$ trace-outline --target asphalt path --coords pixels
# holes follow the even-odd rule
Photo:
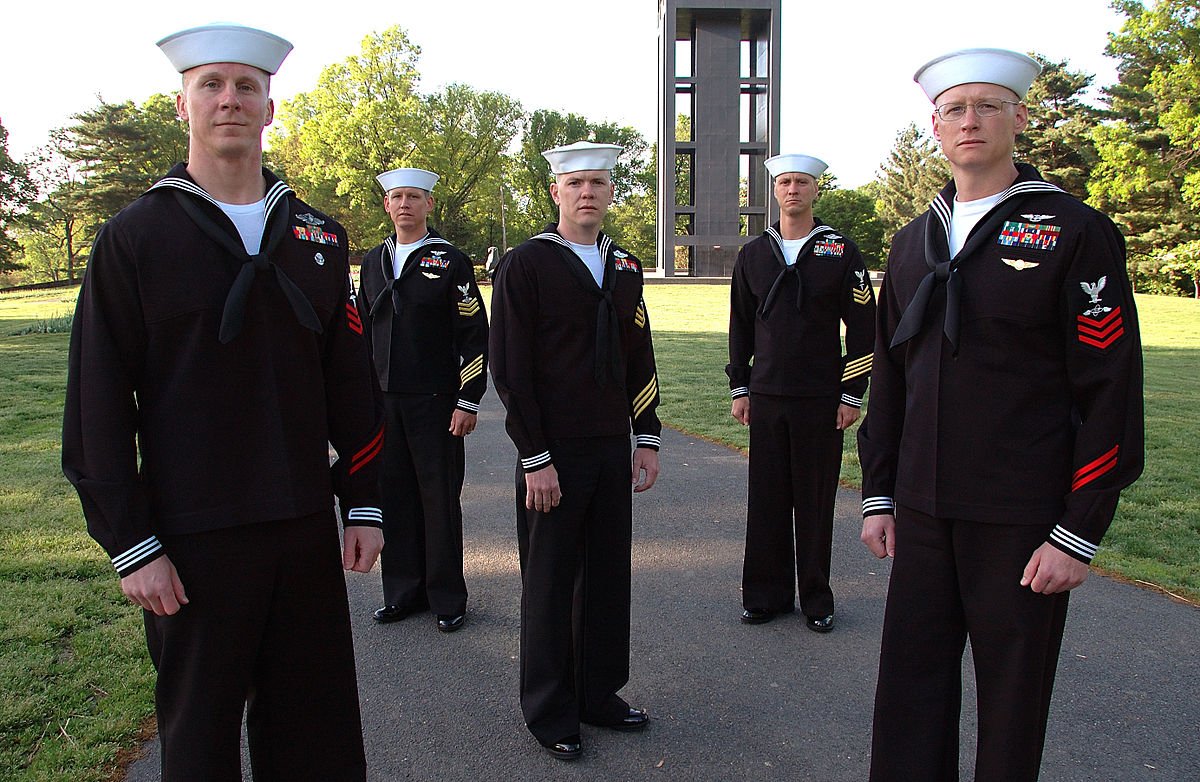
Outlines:
[[[745,506],[746,459],[736,451],[669,430],[663,431],[662,474],[655,488],[634,498],[633,583],[631,678],[622,695],[653,716],[643,733],[621,733],[583,726],[584,758],[567,764],[544,753],[524,728],[517,699],[520,588],[513,502],[514,450],[504,432],[502,408],[489,393],[476,431],[467,441],[467,480],[463,494],[469,610],[465,629],[449,635],[436,632],[432,615],[420,615],[383,627],[371,621],[370,612],[380,604],[379,572],[348,575],[370,779],[445,782],[497,780],[812,780],[816,782],[860,782],[867,777],[872,706],[889,565],[872,557],[858,541],[859,501],[856,492],[839,491],[834,534],[833,585],[837,600],[837,628],[828,636],[809,632],[798,613],[758,627],[739,624],[739,589]],[[1059,666],[1041,778],[1045,782],[1194,782],[1200,778],[1200,655],[1200,610],[1150,591],[1094,575],[1074,593]],[[974,754],[974,690],[968,652],[964,664],[962,779],[971,779]],[[157,742],[151,741],[126,775],[129,782],[158,780]]]

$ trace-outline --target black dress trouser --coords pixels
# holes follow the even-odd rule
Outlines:
[[[163,782],[241,782],[241,725],[245,711],[253,776],[256,782],[358,782],[365,779],[365,761],[346,587],[341,565],[337,523],[331,511],[303,518],[243,525],[202,533],[160,537],[190,601],[171,617],[144,612],[148,647],[157,671],[156,701]]]
[[[962,662],[966,640],[970,639],[978,697],[978,739],[974,780],[978,782],[1034,782],[1038,776],[1053,685],[1070,594],[1041,595],[1018,583],[1032,553],[1047,540],[1050,530],[1046,525],[998,524],[935,518],[903,506],[897,510],[896,545],[884,618],[872,743],[871,782],[954,782],[958,781]]]
[[[525,509],[526,481],[519,464],[516,473],[516,504],[522,581],[520,665],[522,711],[529,730],[541,741],[555,741],[579,732],[580,722],[615,723],[626,715],[628,705],[616,694],[629,679],[631,567],[631,450],[628,436],[555,440],[549,445],[563,495],[559,506],[546,513]]]

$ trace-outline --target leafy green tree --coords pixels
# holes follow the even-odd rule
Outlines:
[[[408,164],[424,131],[418,126],[422,103],[416,89],[419,79],[417,64],[421,49],[396,25],[380,33],[368,35],[362,41],[360,53],[323,69],[315,88],[281,104],[268,138],[271,148],[270,161],[300,195],[339,220],[347,229],[353,249],[366,250],[384,237],[390,224],[381,206],[381,193],[375,177],[381,172]]]
[[[1103,90],[1111,119],[1096,127],[1093,134],[1099,158],[1088,184],[1089,203],[1111,215],[1127,235],[1131,278],[1136,290],[1160,290],[1166,282],[1158,276],[1161,252],[1200,238],[1200,204],[1190,196],[1200,136],[1189,142],[1189,120],[1199,108],[1200,88],[1195,81],[1187,83],[1200,52],[1196,4],[1179,0],[1160,0],[1150,8],[1132,0],[1116,0],[1112,6],[1127,17],[1120,31],[1111,36],[1106,52],[1117,60],[1118,83]]]
[[[925,211],[933,198],[951,178],[949,166],[934,139],[911,123],[898,133],[894,145],[875,182],[876,215],[883,227],[885,240],[884,257],[890,246],[891,238],[900,228]]]
[[[1177,274],[1186,280],[1190,287],[1190,295],[1196,299],[1200,299],[1200,240],[1193,240],[1179,245],[1166,252],[1162,253],[1160,270],[1170,274]]]
[[[36,194],[36,189],[30,177],[26,165],[11,158],[8,151],[8,131],[0,122],[0,274],[18,269],[22,265],[15,259],[21,250],[15,238],[9,234],[15,222],[32,201]]]
[[[1091,132],[1099,120],[1100,112],[1084,102],[1084,91],[1092,84],[1093,76],[1069,70],[1066,62],[1052,62],[1039,54],[1030,53],[1044,68],[1033,84],[1025,100],[1028,109],[1029,125],[1017,139],[1015,153],[1017,159],[1034,165],[1044,178],[1080,198],[1086,197],[1088,177],[1098,158]]]
[[[156,93],[139,106],[132,102],[108,103],[101,98],[97,106],[73,115],[73,123],[62,130],[65,135],[58,151],[64,158],[78,165],[81,185],[78,194],[83,210],[92,218],[85,232],[89,241],[96,227],[139,196],[176,163],[186,159],[187,137],[185,124],[177,118],[174,98]]]
[[[605,230],[616,242],[630,251],[642,261],[645,266],[652,268],[655,264],[657,249],[656,227],[657,223],[657,147],[651,144],[651,150],[645,157],[645,163],[633,172],[629,190],[622,200],[611,208],[607,220]]]
[[[844,189],[834,187],[822,191],[814,206],[815,214],[828,224],[851,238],[859,248],[869,269],[879,269],[883,267],[885,258],[883,252],[885,227],[876,215],[876,198],[866,188]]]
[[[23,245],[34,281],[57,280],[64,276],[69,280],[75,280],[82,265],[86,244],[81,237],[81,226],[89,222],[89,215],[80,194],[82,187],[79,164],[67,158],[64,151],[70,144],[65,130],[57,129],[50,132],[49,142],[31,154],[30,173],[40,192],[39,200],[29,209]]]

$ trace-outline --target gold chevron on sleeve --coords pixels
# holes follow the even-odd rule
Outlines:
[[[842,383],[865,374],[870,374],[872,363],[872,354],[867,354],[856,359],[849,361],[846,366],[842,378]]]
[[[644,389],[637,395],[633,401],[633,418],[640,416],[654,399],[658,394],[657,378],[654,374],[650,381]]]
[[[482,354],[463,367],[460,372],[460,388],[464,388],[467,384],[482,373],[483,365],[483,357]]]
[[[640,301],[634,315],[634,324],[639,328],[644,328],[646,321],[646,311],[644,301]]]
[[[853,293],[853,297],[855,302],[861,305],[868,304],[871,300],[871,292],[870,288],[854,288]]]
[[[458,302],[458,310],[460,315],[464,317],[472,317],[480,311],[480,307],[478,299],[474,298],[469,299],[471,300]]]

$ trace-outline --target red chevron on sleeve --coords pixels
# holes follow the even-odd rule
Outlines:
[[[363,332],[362,322],[359,313],[353,303],[346,302],[347,316],[347,322],[350,329],[356,333],[361,335]]]
[[[1077,316],[1078,340],[1083,343],[1101,349],[1106,349],[1124,334],[1122,314],[1120,306],[1116,308],[1100,321],[1095,321],[1084,315]]]
[[[370,463],[381,451],[383,443],[384,433],[384,429],[382,426],[372,440],[351,458],[351,464],[347,473],[351,475],[360,469]]]
[[[1078,469],[1074,475],[1071,490],[1074,491],[1079,489],[1114,469],[1117,463],[1117,457],[1119,450],[1119,444],[1113,446],[1110,450],[1098,458]]]

